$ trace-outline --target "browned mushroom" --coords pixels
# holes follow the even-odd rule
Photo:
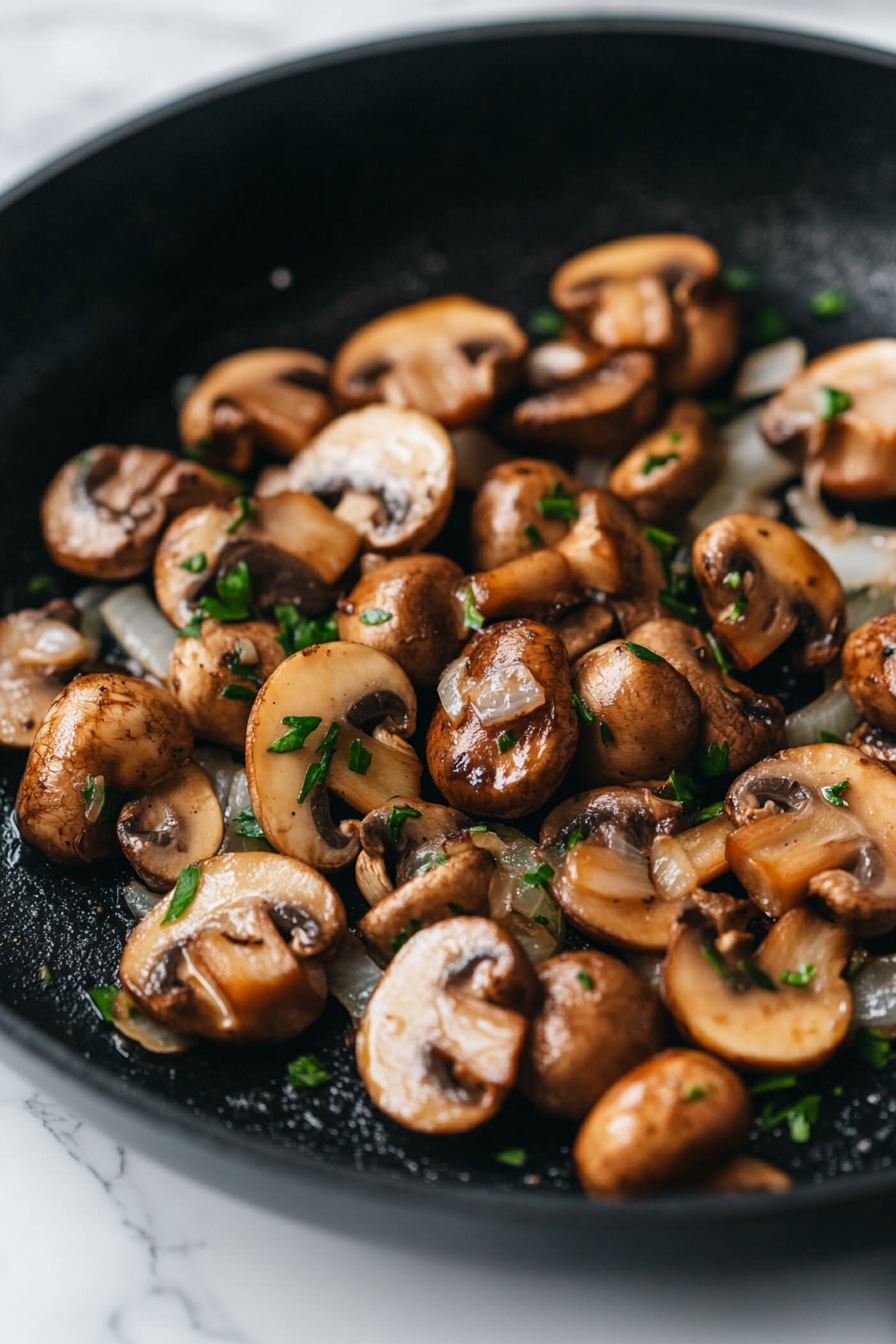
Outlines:
[[[183,867],[214,857],[223,841],[223,819],[220,806],[208,775],[197,764],[187,763],[153,785],[150,790],[125,805],[119,816],[117,827],[118,838],[123,852],[139,877],[152,891],[165,892],[173,888]]]
[[[527,347],[527,338],[509,313],[459,294],[422,302],[390,312],[359,329],[340,349],[333,364],[333,390],[342,407],[358,407],[379,401],[420,411],[452,427],[483,419],[495,399],[515,385]]]
[[[850,633],[843,646],[842,655],[843,675],[847,690],[859,713],[875,726],[891,733],[896,732],[896,612],[866,622]]]
[[[440,683],[440,704],[433,717],[427,737],[427,763],[436,786],[452,805],[479,815],[507,818],[525,815],[546,802],[567,771],[575,751],[577,726],[565,649],[557,633],[532,621],[520,620],[494,625],[474,638]]]
[[[847,737],[848,744],[857,748],[870,757],[880,762],[896,774],[896,734],[890,732],[864,721],[857,726]]]
[[[571,665],[584,654],[608,639],[615,624],[614,612],[608,607],[598,602],[589,602],[560,617],[552,624],[563,641]]]
[[[520,1072],[519,1086],[542,1111],[580,1121],[606,1091],[622,1075],[662,1048],[666,1036],[665,1017],[658,995],[642,978],[614,958],[596,950],[561,954],[542,963],[536,970],[543,994],[542,1005],[533,1020]]]
[[[130,935],[121,960],[121,983],[147,1016],[178,1033],[232,1043],[270,1042],[288,1039],[310,1025],[322,1012],[327,996],[326,963],[336,955],[347,929],[341,900],[322,876],[298,860],[273,853],[225,854],[184,870],[188,879],[146,915]]]
[[[538,986],[533,970],[513,938],[491,920],[458,917],[419,931],[396,955],[373,994],[358,1032],[356,1050],[359,1071],[374,1104],[404,1127],[423,1133],[462,1133],[482,1124],[496,1113],[514,1082],[530,1016],[536,1007]]]
[[[558,338],[546,341],[531,350],[526,361],[526,378],[530,387],[538,391],[553,389],[579,377],[588,371],[607,362],[611,357],[610,351],[587,340],[574,328],[569,325]]]
[[[490,570],[540,548],[553,546],[565,537],[573,516],[564,517],[546,501],[556,498],[575,500],[581,488],[578,482],[561,467],[539,459],[519,458],[494,467],[488,474],[474,501],[471,518],[473,564],[477,570]]]
[[[658,403],[657,365],[653,355],[642,351],[627,351],[619,354],[550,390],[525,399],[514,409],[509,429],[518,440],[588,455],[613,458],[621,456],[645,431],[655,417]]]
[[[52,606],[43,610],[26,609],[9,615],[0,620],[0,746],[29,748],[38,727],[64,683],[62,675],[93,656],[94,649],[81,633],[65,620],[51,614]]]
[[[684,399],[674,405],[662,427],[637,444],[614,469],[608,481],[609,489],[629,502],[640,519],[651,524],[675,521],[688,512],[714,482],[721,471],[723,459],[720,435],[699,405],[690,399]]]
[[[704,1184],[701,1188],[708,1193],[732,1194],[759,1191],[775,1193],[782,1193],[790,1189],[793,1183],[789,1175],[772,1164],[748,1154],[741,1154],[733,1159]]]
[[[658,835],[650,850],[651,878],[656,889],[666,901],[676,901],[688,896],[698,900],[702,888],[729,870],[726,846],[727,837],[735,827],[726,814],[722,813],[678,833]]]
[[[825,490],[845,499],[872,500],[896,496],[896,339],[875,339],[841,347],[810,362],[763,411],[760,428],[769,442],[799,462],[820,459],[820,483]]]
[[[213,462],[232,471],[243,472],[251,465],[256,447],[264,447],[287,459],[293,457],[334,414],[328,395],[329,367],[324,359],[299,349],[263,348],[242,352],[218,362],[200,379],[180,407],[179,428],[186,450],[204,462]]]
[[[713,632],[730,652],[738,667],[748,671],[794,635],[796,639],[795,660],[799,668],[809,670],[825,666],[837,655],[846,633],[845,598],[842,585],[828,562],[793,529],[777,521],[755,514],[733,514],[711,523],[698,535],[693,546],[693,568],[704,604],[713,621]]]
[[[196,636],[180,636],[174,646],[169,663],[169,685],[183,707],[194,733],[200,738],[219,743],[241,753],[245,748],[246,730],[251,706],[260,687],[285,655],[272,624],[256,620],[222,624],[212,619],[203,621]]]

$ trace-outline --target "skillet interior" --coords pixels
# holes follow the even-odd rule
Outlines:
[[[261,343],[295,345],[329,354],[356,325],[393,305],[458,289],[509,307],[521,318],[545,302],[545,282],[563,257],[603,239],[636,231],[686,230],[712,238],[728,262],[749,267],[813,352],[850,340],[892,333],[896,275],[891,232],[896,203],[896,74],[890,62],[660,25],[567,24],[407,42],[274,71],[149,120],[13,193],[0,217],[0,448],[0,577],[4,610],[28,604],[27,578],[48,569],[37,526],[37,503],[50,472],[91,442],[140,442],[176,448],[171,384],[228,353]],[[122,1105],[145,1120],[141,1141],[181,1164],[197,1135],[226,1140],[218,1179],[243,1190],[235,1168],[260,1153],[283,1193],[256,1195],[318,1218],[296,1193],[309,1165],[336,1186],[344,1176],[375,1197],[384,1177],[392,1193],[431,1190],[450,1208],[586,1240],[673,1227],[732,1217],[754,1242],[770,1208],[767,1199],[747,1200],[749,1215],[717,1202],[680,1200],[621,1211],[589,1208],[571,1188],[568,1127],[543,1120],[515,1097],[495,1122],[469,1136],[438,1140],[407,1134],[371,1109],[344,1044],[345,1015],[334,1002],[300,1045],[253,1052],[200,1048],[175,1063],[134,1049],[123,1057],[83,994],[86,985],[110,982],[131,921],[118,895],[123,869],[72,875],[21,849],[10,816],[23,755],[0,756],[2,936],[0,940],[0,1023],[30,1058],[77,1081],[109,1128],[124,1128]],[[887,1199],[896,1128],[896,1080],[843,1055],[803,1089],[822,1093],[821,1117],[807,1146],[765,1137],[754,1150],[789,1168],[809,1192],[775,1204],[773,1213],[823,1225],[820,1210]],[[283,1086],[285,1060],[310,1049],[336,1074],[334,1087],[301,1095]],[[808,297],[833,282],[850,291],[850,315],[825,326],[807,316]],[[493,1161],[508,1146],[527,1150],[525,1176]],[[289,267],[294,284],[282,291],[268,281],[274,267]],[[164,1133],[177,1133],[187,1147],[166,1151]],[[52,988],[38,977],[42,962],[53,968]]]

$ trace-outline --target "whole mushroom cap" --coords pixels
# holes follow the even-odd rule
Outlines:
[[[843,678],[850,696],[860,714],[875,726],[891,733],[896,732],[896,613],[890,613],[867,622],[850,633],[844,644],[842,652]]]
[[[721,436],[697,402],[683,398],[675,404],[661,427],[637,444],[614,469],[609,478],[608,487],[631,504],[640,519],[649,524],[673,522],[686,513],[715,481],[720,473],[723,461]]]
[[[195,735],[241,752],[245,750],[247,725],[252,703],[259,688],[286,656],[276,637],[276,627],[266,621],[248,621],[222,624],[209,618],[202,622],[197,637],[180,636],[175,643],[169,662],[169,685],[185,712]]]
[[[568,498],[576,499],[581,487],[572,475],[556,464],[534,458],[519,458],[497,465],[488,473],[474,500],[471,517],[473,564],[476,570],[488,570],[529,553],[535,545],[553,546],[567,534],[569,524],[563,520],[544,516],[539,506],[558,489]]]

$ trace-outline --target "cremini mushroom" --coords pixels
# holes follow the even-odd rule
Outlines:
[[[610,352],[586,339],[572,327],[568,325],[559,337],[544,342],[530,351],[526,361],[526,380],[531,388],[538,391],[553,389],[578,377],[595,367],[607,362],[610,357]]]
[[[581,488],[576,479],[558,465],[538,459],[520,458],[498,465],[489,472],[474,500],[471,517],[471,542],[474,567],[478,570],[490,570],[545,546],[549,547],[564,539],[574,515],[571,509],[564,518],[564,509],[550,504],[551,499],[575,500]]]
[[[828,743],[783,750],[753,766],[734,781],[726,800],[726,811],[737,828],[726,840],[726,853],[732,870],[761,910],[776,918],[813,895],[825,902],[839,924],[860,935],[875,936],[896,929],[896,778],[885,766],[850,746]]]
[[[647,648],[660,655],[686,679],[699,700],[701,720],[698,742],[703,751],[708,751],[714,746],[723,749],[727,743],[727,771],[737,773],[777,748],[783,737],[785,719],[784,708],[775,697],[761,695],[732,677],[722,669],[710,643],[701,630],[671,616],[642,623],[630,631],[630,642]]]
[[[642,351],[626,351],[613,356],[574,379],[562,383],[551,390],[526,398],[513,411],[509,428],[515,439],[587,455],[614,458],[621,456],[646,430],[654,419],[658,404],[657,366],[653,355]]]
[[[896,774],[896,735],[863,720],[847,737],[848,744],[857,748],[870,757],[880,762]]]
[[[716,249],[702,239],[682,233],[627,237],[586,251],[565,262],[553,276],[550,289],[552,302],[597,345],[609,350],[653,350],[662,358],[663,384],[673,392],[688,392],[707,386],[723,373],[736,356],[739,335],[738,302],[722,285],[720,259]]]
[[[567,654],[557,633],[533,621],[520,620],[497,624],[475,636],[439,684],[440,703],[432,719],[427,738],[427,761],[434,783],[451,805],[478,815],[510,818],[525,815],[545,803],[564,776],[574,755],[578,724],[570,687]]]
[[[549,889],[569,920],[588,935],[618,947],[640,951],[660,951],[666,947],[675,921],[684,905],[681,898],[666,900],[652,882],[647,859],[656,837],[675,834],[682,827],[682,804],[655,796],[648,788],[607,787],[576,795],[554,809],[545,820],[539,840],[543,848],[560,850]]]
[[[695,910],[676,926],[663,968],[665,1001],[683,1032],[697,1044],[743,1068],[767,1071],[802,1071],[821,1066],[845,1039],[852,1015],[851,993],[842,975],[853,947],[851,935],[806,907],[790,910],[775,924],[755,951],[747,935],[739,934],[731,953]]]
[[[562,953],[543,962],[536,971],[543,993],[542,1003],[533,1020],[520,1071],[519,1086],[541,1111],[580,1121],[618,1078],[662,1048],[666,1038],[665,1017],[658,995],[645,980],[614,958],[600,951]]]
[[[122,796],[144,792],[188,757],[194,741],[185,714],[172,695],[147,681],[110,672],[82,675],[65,687],[51,706],[36,733],[17,796],[17,821],[23,838],[56,862],[74,867],[110,856],[116,848],[115,827]]]
[[[681,768],[692,752],[701,726],[700,701],[684,676],[660,655],[636,642],[617,639],[603,643],[580,658],[573,670],[573,689],[581,705],[576,771],[581,784],[591,788],[604,784],[630,784],[638,781],[667,779],[673,768]]]
[[[707,1193],[734,1194],[748,1192],[758,1192],[783,1193],[793,1186],[792,1178],[784,1171],[770,1163],[749,1154],[740,1154],[729,1162],[700,1188]]]
[[[730,652],[738,668],[749,671],[793,636],[795,665],[806,671],[826,666],[838,653],[846,633],[846,611],[843,587],[828,562],[791,527],[760,515],[740,513],[723,517],[705,527],[693,544],[693,569],[704,604],[713,622],[713,633]]]
[[[673,834],[662,834],[657,836],[650,849],[650,871],[653,884],[664,900],[675,901],[689,896],[693,898],[707,884],[720,877],[729,870],[726,846],[727,836],[735,829],[728,816],[723,812],[696,825]]]
[[[246,742],[247,781],[254,811],[267,839],[279,850],[322,868],[338,868],[354,860],[359,850],[358,821],[332,822],[328,794],[332,793],[364,816],[396,796],[419,797],[422,767],[407,739],[415,731],[416,697],[408,677],[394,660],[377,650],[345,641],[313,645],[282,662],[264,683],[251,709]]]
[[[107,581],[133,578],[148,568],[167,522],[182,510],[226,498],[232,493],[201,467],[180,461],[168,452],[153,448],[100,445],[78,455],[65,464],[51,481],[40,506],[44,541],[55,563],[73,572]]]
[[[576,1170],[584,1190],[591,1198],[620,1198],[701,1184],[717,1173],[747,1144],[752,1110],[746,1088],[735,1072],[711,1055],[692,1049],[669,1049],[644,1062],[614,1083],[598,1102],[581,1127],[573,1149]]]
[[[395,956],[372,996],[357,1035],[356,1054],[360,1075],[375,1105],[404,1127],[420,1132],[442,1134],[467,1132],[494,1116],[515,1081],[529,1021],[537,1003],[538,984],[531,966],[512,937],[491,920],[458,917],[419,931]]]
[[[866,622],[850,633],[843,646],[842,655],[843,676],[846,688],[859,713],[873,725],[890,733],[896,732],[896,613],[891,613]]]
[[[682,399],[675,404],[661,427],[637,444],[614,469],[609,478],[609,489],[629,502],[640,519],[649,524],[676,522],[693,507],[720,474],[723,461],[721,436],[700,406],[691,399]]]
[[[186,449],[202,461],[213,462],[237,472],[245,471],[252,463],[256,447],[262,447],[288,459],[304,448],[310,438],[333,417],[334,411],[328,396],[329,366],[324,359],[300,349],[264,348],[245,351],[216,363],[196,384],[180,407],[179,430]]]
[[[377,402],[418,410],[451,427],[483,419],[495,400],[516,384],[528,343],[526,336],[509,313],[459,294],[428,300],[390,312],[359,329],[340,349],[333,363],[332,382],[334,393],[341,405],[349,409]]]
[[[185,869],[177,887],[145,916],[128,938],[120,966],[121,983],[148,1017],[181,1034],[232,1043],[274,1042],[290,1038],[315,1021],[324,1008],[327,992],[326,963],[337,954],[346,931],[345,913],[337,895],[323,877],[299,860],[274,853],[224,854]]]
[[[290,488],[335,501],[334,515],[352,524],[361,538],[363,548],[389,557],[421,550],[438,534],[447,518],[454,492],[455,462],[450,437],[436,420],[417,411],[385,406],[372,406],[340,417],[320,433],[289,467]]]
[[[340,640],[365,644],[388,654],[400,664],[415,686],[435,685],[447,664],[459,654],[463,641],[455,618],[454,592],[463,573],[457,564],[441,556],[425,553],[398,557],[386,562],[362,577],[346,599],[340,602],[337,619]]]
[[[27,748],[31,746],[37,729],[53,701],[64,685],[63,675],[94,656],[95,651],[90,642],[71,624],[50,614],[52,607],[42,610],[27,609],[12,613],[0,620],[0,745]]]
[[[117,826],[118,839],[124,854],[142,882],[154,892],[167,892],[174,886],[182,868],[214,856],[221,847],[224,832],[222,812],[208,775],[197,764],[187,763],[154,784],[148,791],[125,805],[119,815]]]
[[[821,486],[830,493],[850,500],[872,500],[896,496],[896,339],[875,339],[841,347],[811,361],[764,409],[759,423],[768,442],[799,462],[818,460]]]
[[[253,620],[222,624],[212,618],[202,621],[196,636],[181,635],[174,644],[169,663],[169,686],[182,706],[197,738],[220,743],[241,753],[245,748],[246,731],[251,705],[260,687],[284,657],[284,651],[276,637],[276,627],[265,621]]]
[[[601,602],[587,602],[560,617],[552,624],[563,641],[571,665],[585,653],[607,640],[615,624],[614,612]]]

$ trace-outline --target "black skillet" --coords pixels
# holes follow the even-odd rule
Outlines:
[[[359,323],[398,304],[459,289],[525,316],[544,302],[546,281],[562,258],[607,238],[641,231],[686,230],[713,239],[728,260],[761,276],[759,301],[779,308],[814,353],[836,343],[893,332],[896,291],[896,59],[805,38],[670,23],[574,22],[536,24],[404,40],[275,69],[186,101],[78,152],[6,196],[0,215],[0,574],[5,611],[28,604],[27,578],[48,571],[38,528],[38,499],[53,469],[95,441],[177,445],[170,389],[177,378],[247,346],[284,343],[330,354]],[[285,1087],[284,1068],[297,1046],[251,1051],[200,1048],[177,1060],[119,1048],[83,993],[113,979],[130,920],[119,896],[122,869],[68,873],[21,849],[10,814],[24,756],[0,757],[3,845],[0,854],[0,1054],[119,1139],[242,1197],[357,1235],[515,1259],[722,1264],[877,1244],[896,1233],[896,1077],[845,1054],[805,1084],[823,1100],[809,1144],[795,1145],[785,1132],[755,1141],[754,1150],[789,1168],[797,1185],[787,1197],[673,1198],[613,1207],[585,1203],[570,1171],[570,1127],[546,1121],[515,1097],[492,1124],[466,1137],[430,1139],[402,1131],[370,1107],[343,1039],[347,1018],[335,1002],[301,1042],[334,1072],[334,1085],[303,1093]],[[832,283],[849,290],[850,314],[826,326],[808,316],[808,298]],[[494,1160],[510,1146],[528,1154],[518,1171]],[[288,289],[270,283],[277,267],[292,272]]]

